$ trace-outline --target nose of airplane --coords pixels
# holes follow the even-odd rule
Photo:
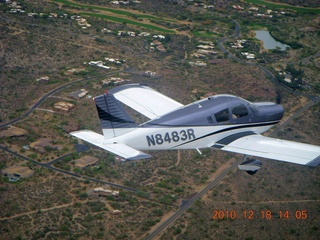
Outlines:
[[[278,121],[282,119],[284,113],[284,109],[281,105],[273,103],[273,104],[268,105],[264,106],[264,110],[266,119],[266,121]]]
[[[284,112],[284,108],[280,105],[275,103],[269,102],[260,102],[254,104],[259,107],[260,111],[259,109],[260,114],[258,115],[262,121],[278,121],[282,119]]]

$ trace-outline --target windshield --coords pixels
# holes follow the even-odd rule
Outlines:
[[[252,103],[248,103],[250,104],[248,105],[251,110],[252,110],[253,114],[255,114],[259,111],[259,107]]]

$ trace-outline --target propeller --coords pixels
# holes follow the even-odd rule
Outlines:
[[[276,93],[276,102],[277,104],[281,104],[282,100],[282,94],[280,90],[277,90]]]

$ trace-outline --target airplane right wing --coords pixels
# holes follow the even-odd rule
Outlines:
[[[249,131],[231,135],[216,142],[212,147],[217,149],[254,156],[298,164],[310,166],[314,167],[320,165],[320,147],[318,146],[302,143],[279,139],[272,138],[263,136],[259,134]]]
[[[113,94],[116,99],[123,103],[142,114],[150,119],[154,119],[167,113],[177,109],[184,105],[160,93],[145,85],[139,84],[128,84],[121,86],[117,87],[109,91],[109,92]]]

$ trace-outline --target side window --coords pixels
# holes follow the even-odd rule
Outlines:
[[[235,119],[244,117],[248,115],[248,111],[245,105],[243,104],[239,104],[237,105],[236,105],[231,108],[232,114],[232,118]]]
[[[215,114],[214,115],[216,119],[217,123],[229,121],[229,113],[228,109],[225,109]]]

